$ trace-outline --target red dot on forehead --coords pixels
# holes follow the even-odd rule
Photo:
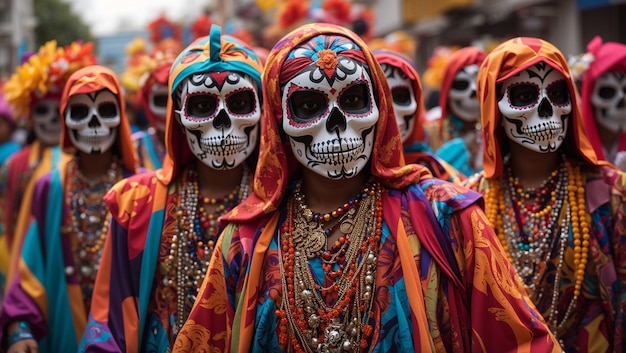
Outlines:
[[[330,93],[334,95],[336,94],[336,89],[335,88],[331,88]]]

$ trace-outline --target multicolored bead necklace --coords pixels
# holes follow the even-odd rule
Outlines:
[[[535,304],[539,303],[545,294],[550,294],[550,305],[544,310],[539,308],[553,331],[557,333],[572,316],[581,290],[589,254],[590,225],[590,216],[586,208],[584,178],[579,168],[564,158],[562,165],[535,191],[524,190],[519,181],[511,176],[511,170],[507,169],[508,178],[504,177],[499,181],[490,180],[488,189],[485,195],[487,216],[516,271],[523,281]],[[561,285],[563,281],[562,277],[566,272],[564,266],[573,267],[575,275],[573,296],[564,314],[560,314],[557,308],[559,299],[563,293]],[[573,264],[566,264],[565,253],[568,247],[568,238],[570,229],[573,238],[571,242],[574,251]],[[545,265],[555,253],[557,258],[554,278],[548,278]],[[552,289],[550,293],[545,293],[541,284],[545,281],[551,281]],[[535,196],[535,203],[528,206],[525,200]],[[508,156],[505,160],[505,165],[509,164]]]
[[[219,232],[219,218],[228,212],[241,200],[247,197],[249,192],[250,176],[248,169],[244,167],[244,172],[240,185],[222,199],[202,197],[199,192],[197,172],[194,168],[189,168],[182,176],[177,214],[178,234],[172,236],[168,258],[164,264],[168,270],[162,283],[167,286],[174,287],[176,291],[177,312],[174,325],[174,333],[177,333],[184,323],[194,303],[200,286],[204,279]],[[215,213],[208,213],[206,209],[208,205],[218,206]]]
[[[281,245],[279,249],[279,258],[282,275],[282,305],[275,313],[279,319],[279,343],[285,351],[289,345],[295,352],[315,352],[364,351],[368,346],[374,328],[368,324],[372,309],[375,286],[376,266],[382,228],[382,187],[378,182],[367,185],[352,202],[342,211],[328,217],[328,221],[333,217],[342,218],[341,212],[345,214],[354,209],[350,224],[339,228],[349,232],[344,236],[351,240],[338,243],[339,247],[343,249],[343,264],[332,264],[332,257],[325,259],[321,251],[312,251],[313,246],[307,244],[311,229],[316,229],[318,217],[314,219],[309,210],[303,203],[304,198],[297,189],[288,202],[288,214],[281,230]],[[325,265],[341,267],[331,275],[326,271],[329,287],[319,283],[309,268],[309,261],[314,253],[322,257]]]
[[[65,268],[66,275],[70,276],[76,273],[82,288],[85,308],[89,310],[96,275],[107,234],[111,216],[103,200],[104,196],[113,185],[122,178],[122,172],[115,156],[108,171],[98,179],[92,180],[87,180],[78,167],[78,156],[68,163],[67,179],[70,183],[65,193],[66,207],[69,211],[69,223],[64,226],[62,230],[63,234],[71,234],[76,243],[73,247],[75,266],[69,266]]]

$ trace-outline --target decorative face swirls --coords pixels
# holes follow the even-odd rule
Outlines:
[[[626,131],[626,72],[620,71],[609,71],[601,75],[594,83],[594,89],[591,98],[591,103],[594,109],[595,117],[597,123],[613,133],[621,133]]]
[[[167,85],[163,85],[157,82],[155,82],[151,87],[148,99],[149,99],[149,108],[156,120],[156,124],[155,128],[161,131],[165,131],[166,123],[167,104],[168,94],[168,89]]]
[[[534,66],[520,72],[502,82],[503,95],[498,104],[502,117],[502,124],[509,139],[536,152],[547,153],[557,151],[566,136],[568,119],[572,109],[569,87],[563,74],[541,61]]]
[[[288,136],[292,150],[297,160],[307,168],[318,174],[331,179],[351,178],[363,170],[373,152],[374,130],[379,114],[373,95],[373,87],[369,72],[358,62],[347,57],[338,56],[334,70],[325,70],[314,64],[310,65],[287,82],[283,88],[282,95],[283,118],[282,123],[283,130]]]
[[[448,105],[451,112],[456,116],[466,122],[474,122],[479,120],[480,116],[480,105],[476,93],[476,84],[479,66],[474,64],[466,66],[459,70],[455,76],[448,94]]]
[[[181,83],[180,110],[175,111],[180,115],[181,123],[185,130],[189,147],[199,160],[211,168],[219,170],[234,168],[243,162],[255,149],[258,137],[261,112],[258,89],[249,76],[236,72],[227,71],[196,74],[191,75]]]
[[[68,129],[70,139],[76,148],[86,153],[95,154],[104,152],[111,148],[115,141],[117,136],[117,130],[121,120],[118,97],[107,89],[85,94],[77,94],[70,97],[65,114],[65,122]]]
[[[415,94],[413,86],[413,81],[399,68],[383,63],[381,66],[384,72],[392,94],[394,111],[402,142],[405,142],[412,132],[415,126],[416,119],[417,103],[415,99]]]
[[[32,109],[33,127],[33,131],[38,140],[47,145],[56,145],[60,142],[61,126],[59,107],[60,103],[59,98],[47,96],[42,99],[37,101]]]

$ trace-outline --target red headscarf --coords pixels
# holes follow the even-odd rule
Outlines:
[[[466,66],[473,65],[481,65],[486,55],[485,52],[475,47],[466,47],[457,51],[451,56],[445,69],[440,90],[439,103],[441,110],[441,117],[438,121],[439,125],[439,130],[440,140],[443,140],[443,135],[444,121],[450,112],[449,113],[448,100],[449,92],[455,77],[460,70]]]
[[[498,100],[497,84],[542,61],[546,63],[564,75],[567,80],[572,104],[572,110],[566,139],[561,147],[565,149],[568,156],[573,157],[590,164],[598,164],[597,158],[584,130],[581,111],[573,83],[571,79],[567,62],[560,51],[550,43],[537,38],[519,37],[504,42],[494,49],[484,60],[479,72],[477,82],[477,92],[481,107],[481,121],[483,129],[484,147],[484,174],[486,178],[501,177],[503,172],[503,156],[507,153],[506,148],[508,139],[500,124],[501,115],[497,106]]]
[[[120,110],[120,124],[118,128],[116,146],[118,154],[122,158],[125,169],[129,171],[136,171],[138,166],[138,160],[136,151],[131,136],[131,131],[125,110],[125,104],[122,91],[121,86],[114,72],[107,67],[96,65],[92,65],[83,68],[77,71],[70,76],[65,86],[61,99],[60,109],[62,129],[61,140],[61,146],[64,151],[71,154],[75,152],[75,148],[69,136],[69,132],[65,123],[65,112],[68,103],[71,96],[79,94],[85,94],[102,90],[107,89],[118,97],[118,103]]]
[[[586,131],[597,156],[601,160],[605,160],[602,144],[597,130],[595,112],[591,102],[591,98],[596,80],[605,72],[617,70],[626,72],[626,45],[621,43],[611,42],[602,43],[602,39],[597,35],[587,46],[587,51],[593,55],[594,59],[590,64],[582,78],[581,101],[583,117]],[[626,150],[626,131],[619,135],[618,151],[622,151]]]
[[[402,145],[394,114],[391,95],[383,71],[368,46],[353,32],[343,27],[327,24],[316,23],[302,26],[288,34],[273,47],[267,61],[263,77],[264,111],[261,121],[261,130],[260,153],[254,180],[254,193],[225,217],[225,221],[248,221],[278,209],[289,183],[301,167],[293,155],[288,140],[281,139],[281,131],[279,127],[283,116],[280,81],[286,77],[294,75],[293,67],[298,66],[291,63],[287,66],[292,69],[290,73],[285,72],[285,64],[290,53],[296,48],[316,37],[323,36],[342,37],[358,45],[361,50],[347,50],[345,55],[349,55],[357,60],[365,63],[371,74],[380,115],[376,126],[373,152],[370,161],[371,173],[382,181],[387,187],[402,188],[418,181],[425,176],[431,176],[427,169],[418,165],[405,165]],[[317,52],[328,49],[320,46],[316,48]],[[345,52],[339,52],[337,56],[342,56]],[[289,60],[302,60],[302,57]]]
[[[374,55],[380,64],[386,64],[400,69],[413,83],[414,98],[417,103],[417,107],[414,127],[412,133],[404,143],[405,146],[411,145],[418,142],[422,142],[425,140],[425,136],[423,122],[425,118],[425,109],[422,96],[422,87],[418,72],[412,61],[407,57],[399,53],[385,49],[375,50]]]
[[[156,121],[157,119],[150,108],[150,94],[153,84],[158,83],[167,87],[168,84],[169,72],[173,63],[173,59],[158,64],[155,69],[151,72],[146,81],[142,86],[137,95],[136,102],[140,103],[151,125],[156,127]]]

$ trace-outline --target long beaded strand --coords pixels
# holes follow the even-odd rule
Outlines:
[[[573,314],[582,286],[589,254],[589,248],[590,230],[589,226],[591,217],[586,207],[584,180],[580,167],[575,167],[566,159],[564,163],[567,179],[567,185],[566,189],[567,199],[562,201],[566,207],[565,214],[561,223],[559,259],[557,265],[557,274],[553,282],[553,292],[550,306],[544,314],[553,331],[557,332]],[[515,265],[515,257],[512,251],[514,247],[510,240],[519,238],[520,227],[513,222],[508,227],[507,205],[511,204],[512,200],[507,200],[505,194],[500,187],[500,182],[493,180],[489,180],[489,188],[485,194],[486,204],[486,214],[491,224],[494,228],[510,262]],[[557,308],[561,278],[561,270],[565,260],[564,256],[568,229],[568,223],[571,227],[574,247],[574,263],[575,275],[574,296],[569,302],[568,307],[559,324],[558,320],[559,314]],[[533,276],[534,282],[540,276]],[[521,269],[515,266],[518,273]],[[541,294],[534,293],[539,298]],[[547,257],[542,261],[548,261]]]

